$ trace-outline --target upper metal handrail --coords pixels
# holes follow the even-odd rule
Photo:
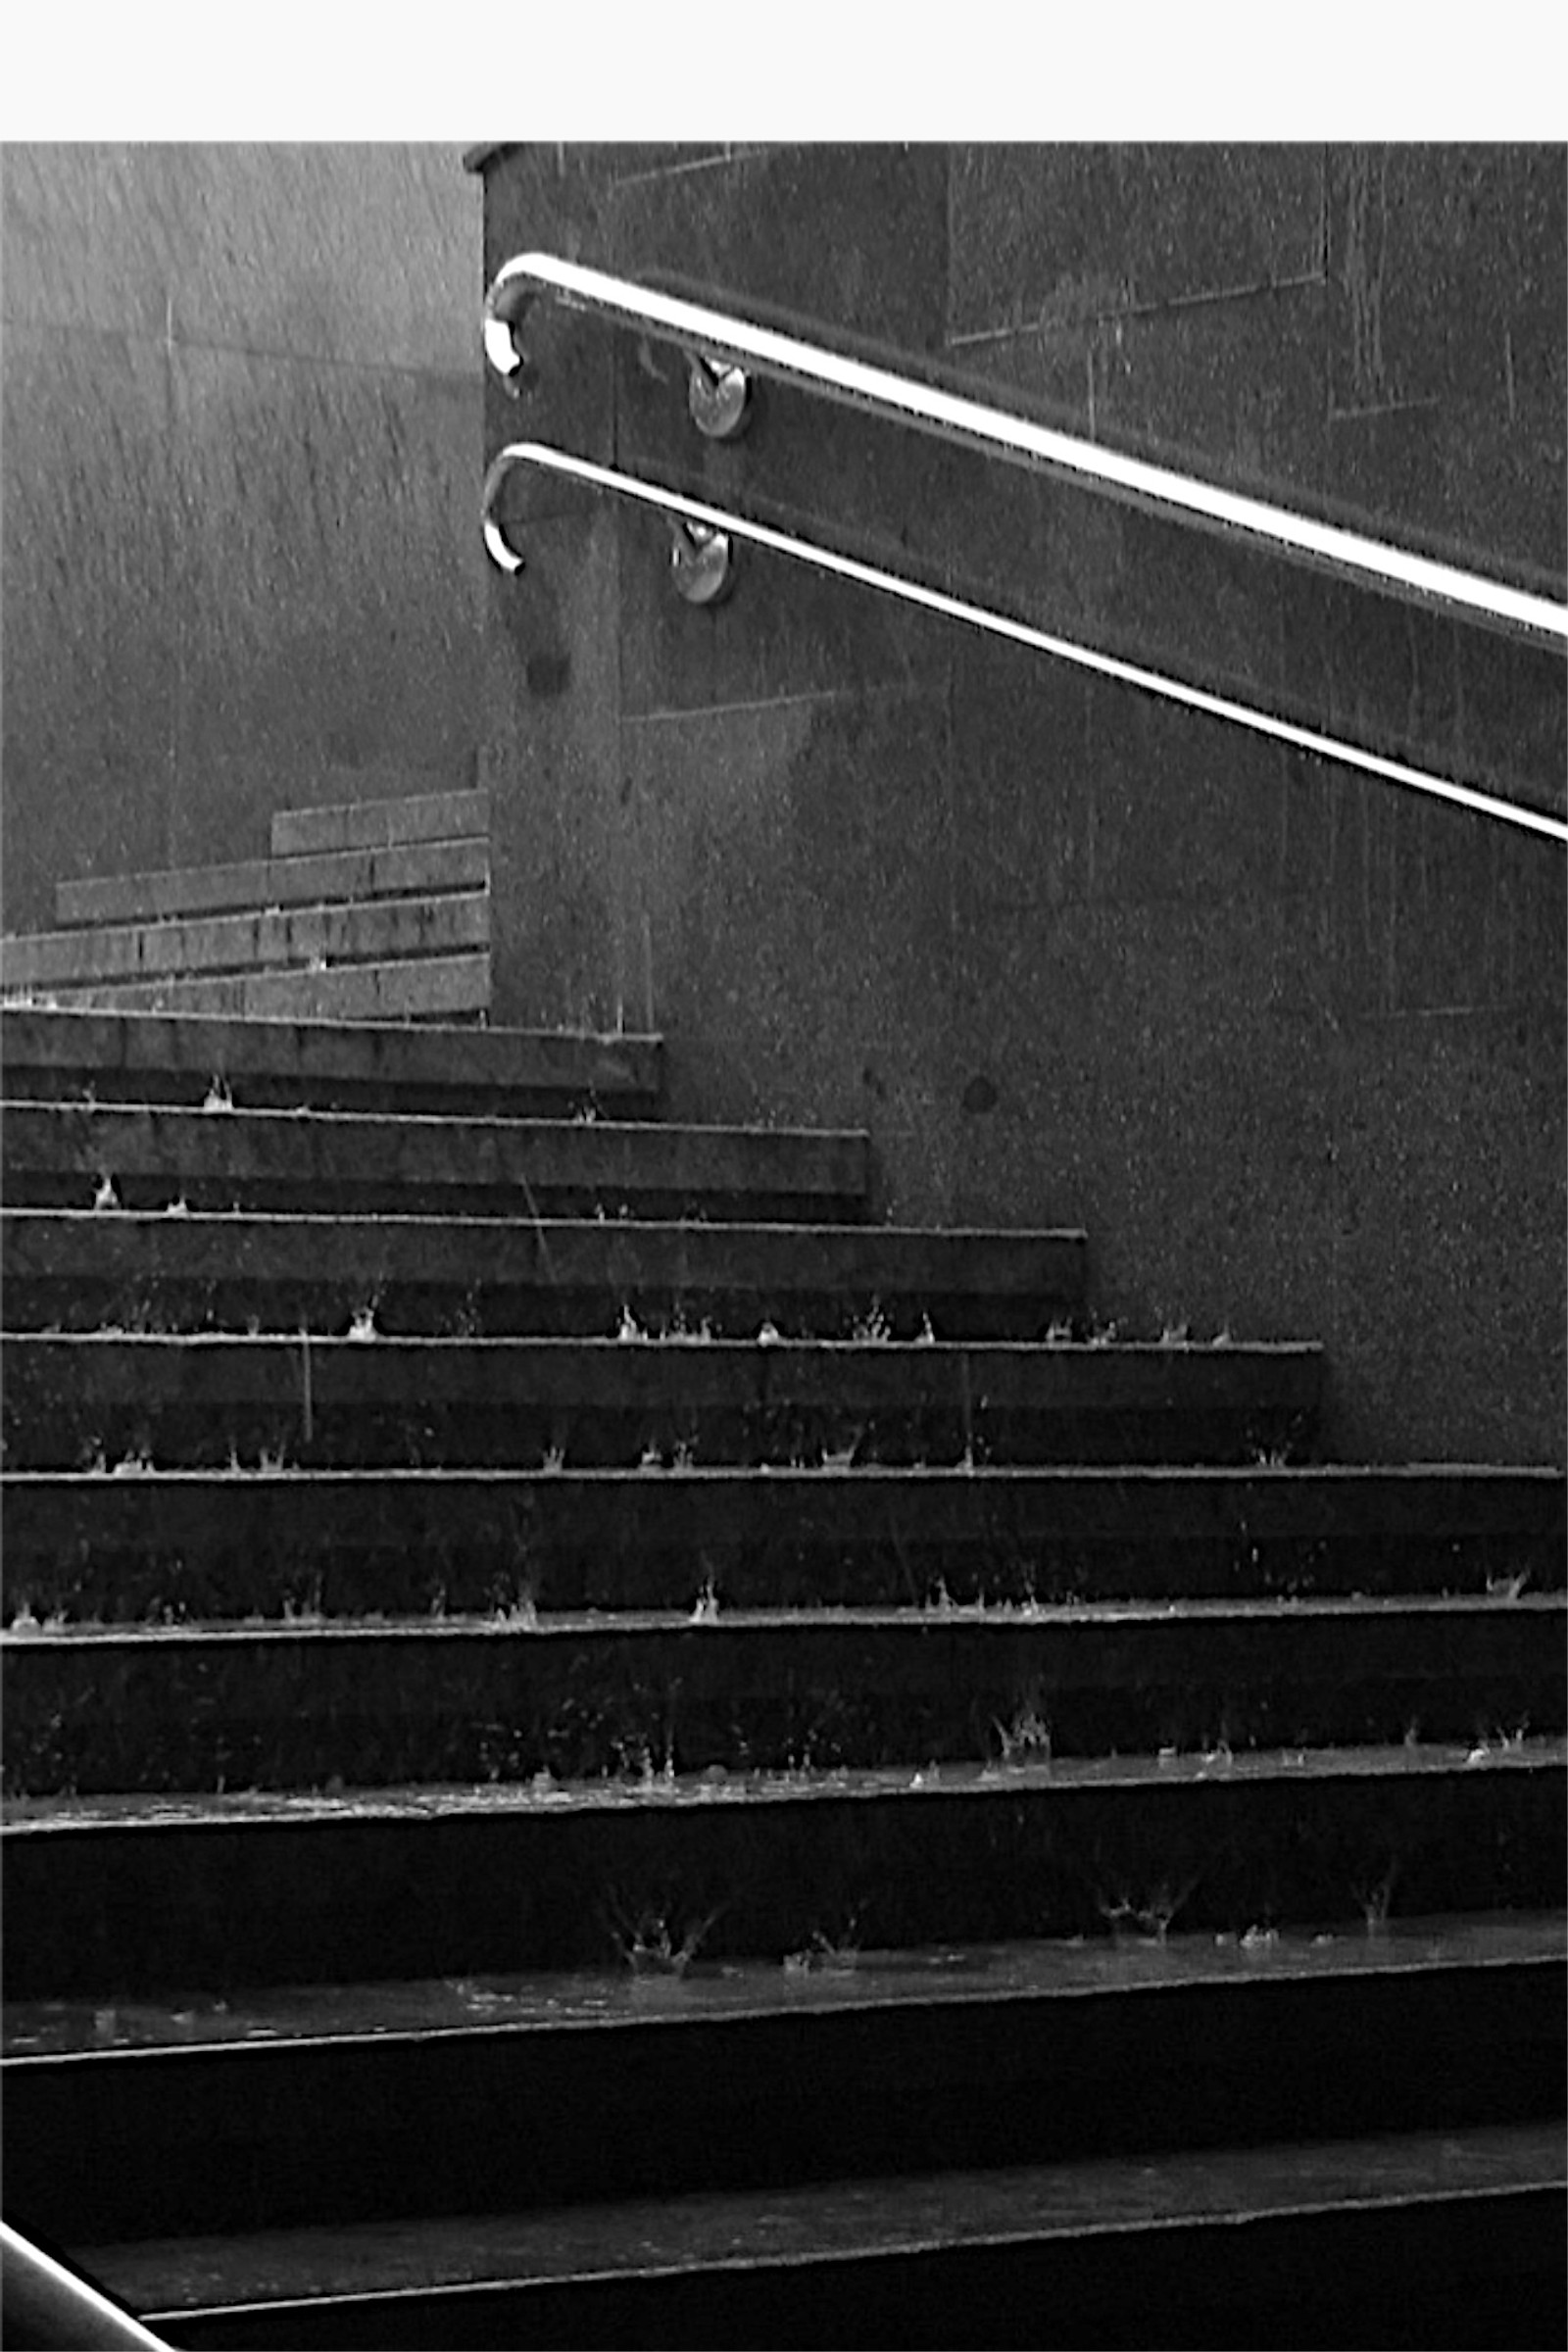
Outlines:
[[[509,381],[523,376],[527,365],[514,333],[531,301],[543,291],[621,325],[667,337],[712,361],[750,368],[833,401],[1010,461],[1066,472],[1140,504],[1183,513],[1208,527],[1245,537],[1348,578],[1550,644],[1568,646],[1568,606],[1159,466],[723,312],[546,254],[525,251],[507,262],[489,288],[484,309],[484,344],[491,365]]]
[[[1568,844],[1568,821],[1379,755],[1053,634],[664,487],[616,471],[540,442],[517,442],[503,447],[487,470],[482,496],[481,525],[487,551],[500,569],[514,573],[524,568],[522,557],[509,541],[495,511],[501,487],[513,469],[526,465],[623,497],[704,533],[739,538],[946,617],[960,620],[1005,640],[1030,647],[1210,715],[1242,725],[1294,748]]]

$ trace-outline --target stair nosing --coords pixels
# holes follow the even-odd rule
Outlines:
[[[705,1811],[799,1805],[950,1802],[1066,1801],[1118,1786],[1147,1791],[1192,1787],[1308,1786],[1336,1780],[1359,1783],[1541,1776],[1568,1766],[1568,1736],[1538,1736],[1489,1750],[1483,1762],[1461,1741],[1193,1753],[1064,1757],[1042,1764],[979,1762],[731,1774],[718,1783],[696,1774],[637,1780],[556,1783],[546,1791],[525,1784],[419,1784],[341,1792],[259,1790],[12,1798],[0,1841],[98,1835],[155,1837],[218,1830],[255,1836],[276,1828],[328,1829],[350,1823],[416,1831],[458,1821],[570,1819],[585,1813]]]

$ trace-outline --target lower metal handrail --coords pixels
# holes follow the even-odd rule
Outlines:
[[[482,498],[482,531],[491,559],[508,573],[523,569],[523,559],[507,538],[494,510],[504,479],[517,466],[536,467],[625,498],[707,534],[719,534],[749,542],[936,613],[1246,728],[1326,761],[1349,767],[1568,845],[1568,821],[1458,781],[1422,770],[1051,633],[666,488],[612,469],[545,444],[523,441],[504,446],[487,471]]]
[[[170,2352],[169,2344],[76,2272],[5,2223],[0,2221],[0,2288],[3,2292],[3,2345],[26,2352]]]

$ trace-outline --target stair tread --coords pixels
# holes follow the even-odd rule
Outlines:
[[[1054,1758],[1047,1762],[980,1762],[682,1776],[548,1784],[417,1784],[340,1790],[226,1790],[217,1793],[116,1793],[12,1798],[0,1837],[6,1841],[108,1832],[136,1836],[187,1832],[195,1828],[373,1822],[411,1824],[478,1819],[562,1817],[579,1813],[885,1802],[1043,1798],[1067,1801],[1078,1790],[1289,1782],[1412,1782],[1441,1776],[1534,1775],[1561,1772],[1568,1760],[1568,1738],[1536,1736],[1486,1744],[1446,1742]]]
[[[95,1133],[148,1127],[167,1135],[254,1132],[271,1135],[317,1130],[362,1141],[373,1132],[412,1136],[537,1134],[641,1147],[696,1139],[736,1139],[767,1145],[794,1142],[862,1145],[869,1140],[865,1129],[685,1122],[620,1122],[607,1118],[516,1116],[410,1112],[289,1110],[235,1104],[203,1105],[44,1102],[17,1099],[3,1102],[9,1119],[46,1120]]]
[[[5,2004],[2,2032],[8,2068],[121,2052],[199,2050],[254,2043],[393,2041],[430,2037],[709,2024],[899,2008],[1104,1996],[1206,1984],[1250,1986],[1289,1981],[1557,1964],[1568,1958],[1568,1913],[1544,1911],[1389,1920],[1374,1932],[1288,1928],[1261,1935],[1126,1936],[839,1952],[823,1947],[785,1962],[738,1959],[645,1975],[627,1968],[237,1989],[221,2000],[209,1993],[178,1993],[167,1998],[30,2000]]]
[[[1394,1500],[1469,1484],[1478,1492],[1552,1499],[1568,1490],[1568,1474],[1551,1464],[1448,1463],[1389,1465],[1339,1462],[1251,1466],[1135,1462],[1092,1465],[860,1466],[854,1469],[699,1465],[670,1467],[658,1476],[612,1468],[545,1471],[492,1467],[297,1468],[280,1465],[239,1471],[171,1466],[138,1480],[107,1481],[103,1472],[80,1470],[9,1470],[0,1475],[0,1489],[39,1494],[102,1494],[117,1500],[156,1477],[158,1493],[235,1492],[238,1477],[245,1493],[287,1495],[308,1488],[313,1496],[343,1495],[357,1511],[368,1490],[426,1491],[444,1500],[474,1491],[590,1499],[629,1494],[685,1497],[764,1491],[782,1502],[826,1496],[835,1512],[856,1495],[907,1491],[925,1497],[964,1498],[1001,1493],[1038,1494],[1057,1505],[1077,1495],[1095,1505],[1128,1494],[1142,1516],[1150,1494],[1200,1500],[1240,1498],[1258,1505],[1273,1501],[1294,1513],[1301,1496],[1385,1495]]]
[[[661,1044],[658,1034],[496,1024],[479,1031],[462,1027],[444,1037],[435,1029],[408,1032],[399,1024],[344,1021],[252,1022],[226,1016],[139,1014],[102,1015],[93,1012],[7,1006],[0,1013],[7,1068],[23,1057],[74,1058],[79,1054],[132,1054],[152,1067],[166,1052],[207,1071],[223,1065],[213,1057],[215,1046],[228,1053],[247,1048],[270,1061],[279,1054],[386,1053],[395,1043],[399,1061],[416,1058],[433,1074],[451,1053],[488,1068],[499,1084],[508,1081],[507,1063],[519,1052],[589,1047],[622,1053]]]
[[[1184,2224],[1231,2226],[1243,2219],[1466,2199],[1559,2186],[1568,2177],[1559,2124],[1530,2124],[1144,2157],[820,2183],[785,2191],[706,2193],[535,2212],[263,2232],[248,2237],[163,2241],[75,2250],[88,2274],[148,2314],[306,2296],[391,2293],[428,2286],[794,2264],[959,2244],[1123,2235]]]
[[[840,1606],[727,1607],[704,1624],[705,1634],[791,1636],[802,1643],[847,1632],[882,1632],[906,1638],[958,1631],[1009,1636],[1035,1627],[1054,1640],[1102,1628],[1289,1626],[1293,1624],[1539,1618],[1552,1625],[1568,1611],[1568,1592],[1510,1594],[1427,1593],[1385,1595],[1272,1594],[1250,1598],[1113,1599],[911,1607]],[[104,1621],[42,1625],[24,1621],[0,1630],[0,1646],[224,1648],[246,1643],[497,1642],[515,1638],[519,1629],[503,1611],[489,1613],[292,1619],[265,1622],[228,1618],[130,1625]],[[694,1623],[692,1610],[653,1609],[541,1610],[526,1623],[528,1636],[585,1645],[687,1633]]]
[[[14,1207],[0,1213],[0,1229],[16,1277],[33,1270],[52,1248],[60,1252],[62,1273],[74,1273],[85,1257],[95,1269],[121,1252],[158,1250],[184,1266],[235,1267],[249,1253],[276,1268],[338,1266],[347,1252],[357,1261],[384,1262],[388,1275],[425,1270],[432,1249],[483,1250],[486,1283],[526,1275],[557,1287],[570,1277],[609,1285],[634,1278],[645,1264],[688,1288],[757,1288],[797,1270],[824,1281],[872,1276],[906,1286],[938,1275],[968,1292],[977,1287],[1032,1288],[1039,1280],[1041,1250],[1081,1251],[1087,1238],[1081,1228],[1065,1225],[1012,1229],[787,1222],[710,1225],[644,1219],[515,1218],[388,1212],[382,1215],[187,1211],[173,1222],[168,1210],[123,1210],[112,1219],[90,1209]]]
[[[469,1352],[494,1361],[539,1355],[541,1362],[561,1365],[574,1354],[620,1363],[655,1359],[686,1364],[762,1360],[798,1361],[816,1354],[847,1362],[924,1364],[965,1354],[988,1364],[1136,1365],[1149,1369],[1190,1368],[1226,1381],[1236,1365],[1318,1363],[1323,1348],[1317,1341],[1264,1341],[1236,1344],[1222,1350],[1166,1348],[1155,1342],[1054,1342],[1005,1339],[918,1340],[760,1334],[739,1338],[652,1333],[494,1335],[402,1334],[374,1331],[304,1334],[324,1356],[353,1347],[356,1362],[367,1362],[366,1348],[449,1363]],[[6,1332],[7,1344],[31,1352],[57,1350],[85,1355],[128,1350],[154,1356],[188,1352],[262,1359],[287,1349],[297,1356],[302,1334],[205,1330],[135,1332],[91,1330],[68,1332]]]

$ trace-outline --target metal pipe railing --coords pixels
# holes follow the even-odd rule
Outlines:
[[[169,2352],[168,2344],[75,2271],[42,2249],[10,2225],[0,2221],[0,2295],[3,2299],[3,2344],[26,2352]]]
[[[1308,754],[1568,844],[1568,820],[1483,792],[1478,787],[1424,771],[1045,631],[710,505],[534,441],[504,446],[488,470],[483,488],[481,524],[487,551],[501,569],[514,573],[523,568],[523,559],[508,539],[494,510],[503,482],[516,466],[532,466],[620,496],[703,532],[738,538],[945,617],[957,620],[1258,733]]]
[[[1346,578],[1555,646],[1568,647],[1568,606],[1140,460],[724,312],[542,253],[524,252],[508,261],[487,291],[483,327],[486,354],[499,374],[515,384],[527,367],[514,333],[531,302],[543,292],[623,326],[672,339],[705,360],[746,368],[838,403],[1009,461],[1063,472],[1152,509],[1178,512],[1207,527],[1265,546]]]

